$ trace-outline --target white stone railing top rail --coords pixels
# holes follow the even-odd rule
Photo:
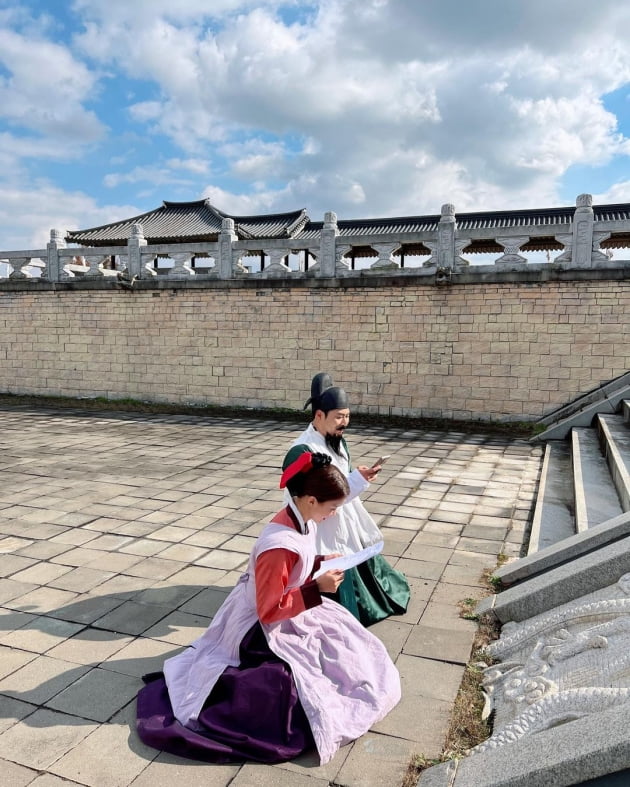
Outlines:
[[[454,205],[443,205],[440,216],[393,221],[339,222],[335,213],[326,213],[323,224],[311,224],[311,229],[296,238],[244,240],[237,237],[232,219],[225,217],[217,242],[149,245],[144,237],[142,225],[136,223],[126,245],[106,247],[66,247],[62,232],[53,229],[46,249],[0,251],[0,279],[39,280],[61,282],[77,278],[103,279],[113,276],[127,280],[150,279],[159,275],[171,279],[256,279],[335,278],[355,275],[354,254],[369,256],[371,263],[360,275],[420,275],[434,278],[437,284],[449,280],[452,274],[464,271],[471,262],[465,257],[480,251],[498,254],[489,265],[475,266],[478,271],[511,271],[551,265],[563,269],[616,267],[602,248],[630,246],[630,210],[613,210],[624,206],[592,206],[592,195],[584,194],[577,197],[575,210],[567,209],[478,214],[464,214],[459,227]],[[531,250],[547,250],[547,262],[528,263],[527,252]],[[405,255],[413,255],[421,261],[420,267],[405,267]],[[254,265],[247,265],[258,257],[260,270],[253,272]]]

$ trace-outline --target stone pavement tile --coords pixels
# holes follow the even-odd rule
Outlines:
[[[453,511],[438,510],[434,510],[429,517],[429,521],[434,522],[444,522],[464,526],[471,520],[471,512],[462,513]]]
[[[244,765],[230,783],[230,787],[329,787],[330,781],[326,778],[320,778],[313,776],[309,776],[307,771],[300,773],[286,770],[280,766],[271,766],[249,763]]]
[[[205,589],[205,585],[198,585],[180,584],[169,579],[161,581],[142,591],[134,596],[134,600],[143,604],[154,604],[172,609],[176,609]]]
[[[0,555],[10,553],[16,552],[32,544],[34,540],[16,536],[10,535],[0,539]]]
[[[352,743],[340,748],[329,762],[323,765],[320,764],[319,757],[315,749],[311,750],[288,762],[280,763],[275,767],[280,769],[289,771],[302,776],[307,776],[311,778],[324,779],[328,779],[330,783],[337,784],[336,777],[351,751],[354,744]]]
[[[211,621],[210,617],[190,614],[177,609],[155,625],[145,631],[143,636],[177,645],[186,645],[195,640],[204,633]]]
[[[239,770],[240,765],[215,765],[177,757],[162,751],[133,782],[133,787],[173,787],[178,784],[184,787],[228,787]]]
[[[40,654],[44,653],[81,630],[82,626],[78,624],[41,616],[33,619],[26,625],[10,633],[0,636],[0,645],[19,649]]]
[[[414,544],[422,544],[431,546],[435,546],[452,549],[456,547],[459,541],[459,536],[432,532],[422,530],[413,536],[411,543]]]
[[[4,602],[5,607],[35,614],[48,614],[70,603],[77,597],[77,593],[46,587],[40,587]]]
[[[76,567],[85,565],[97,559],[101,554],[98,550],[81,546],[74,549],[69,550],[51,559],[51,562]]]
[[[412,531],[413,534],[423,527],[425,520],[419,520],[416,518],[411,518],[394,515],[385,518],[382,523],[384,527],[402,530]]]
[[[1,701],[0,726],[0,734],[11,727],[17,722],[27,717],[38,708],[34,705],[30,704],[14,698],[3,696]]]
[[[179,527],[176,525],[166,525],[165,527],[161,527],[151,533],[151,538],[155,541],[168,541],[173,544],[178,544],[182,541],[190,536],[194,535],[196,531],[188,527]]]
[[[70,663],[44,654],[35,658],[11,674],[4,677],[0,680],[0,693],[35,704],[42,704],[76,680],[87,671],[87,667]]]
[[[140,678],[144,675],[152,672],[161,671],[164,661],[180,651],[180,647],[175,648],[169,643],[141,637],[135,639],[100,664],[101,669],[105,669],[110,671]]]
[[[386,557],[393,558],[400,558],[406,550],[408,545],[406,542],[390,540],[385,537],[382,554]]]
[[[123,600],[129,600],[139,593],[146,589],[149,584],[152,584],[151,580],[144,577],[138,577],[121,574],[115,576],[98,586],[92,589],[90,595],[95,596],[108,597],[112,596],[121,598]]]
[[[206,530],[202,530],[185,539],[184,543],[207,548],[213,548],[221,545],[230,539],[230,535],[222,532],[213,532]]]
[[[510,526],[511,522],[511,518],[509,517],[487,516],[473,515],[470,521],[470,525],[475,526],[481,526],[486,527],[490,526],[500,528],[506,528]]]
[[[37,541],[15,553],[17,554],[38,560],[47,560],[71,549],[68,545],[56,544],[49,541]]]
[[[385,525],[380,528],[383,535],[386,540],[399,542],[403,544],[408,544],[412,541],[414,534],[411,530],[392,527]]]
[[[98,537],[98,533],[80,528],[72,528],[74,529],[69,529],[53,537],[51,540],[58,543],[71,545],[78,547],[93,540]]]
[[[10,675],[20,669],[38,656],[34,653],[18,650],[12,648],[0,646],[0,679]]]
[[[51,521],[55,524],[61,524],[71,528],[80,527],[92,521],[95,517],[88,514],[72,513],[65,513]]]
[[[488,540],[501,541],[505,539],[507,532],[507,528],[501,527],[494,527],[487,525],[467,525],[462,532],[463,537]]]
[[[458,631],[475,632],[477,628],[476,623],[461,616],[458,604],[446,604],[436,601],[430,601],[427,605],[420,621],[422,625],[424,625]],[[461,601],[467,600],[462,597]]]
[[[453,550],[448,548],[430,545],[417,542],[413,542],[406,550],[403,556],[410,559],[427,561],[444,565],[449,561],[453,554]]]
[[[167,528],[172,525],[180,518],[181,514],[177,513],[161,510],[159,511],[151,511],[142,515],[139,519],[139,521],[162,526]],[[166,540],[171,540],[170,538]]]
[[[456,605],[461,601],[468,598],[479,599],[487,595],[488,591],[484,588],[478,585],[472,585],[454,584],[443,581],[438,584],[431,598],[431,602],[436,602],[446,604]]]
[[[480,538],[473,538],[465,536],[462,536],[457,545],[458,549],[480,553],[486,553],[495,556],[497,555],[497,541]]]
[[[427,521],[423,528],[422,527],[423,532],[427,532],[459,536],[462,532],[462,526],[451,523],[440,522],[436,521]]]
[[[497,564],[498,549],[493,556],[493,554],[473,552],[458,549],[453,553],[449,565],[462,567],[475,568],[481,572],[485,569],[489,568],[494,569]]]
[[[187,566],[164,580],[164,584],[169,584],[185,586],[201,586],[206,588],[212,585],[226,574],[225,569],[215,568],[211,568],[200,566]],[[153,583],[152,587],[159,583]]]
[[[84,630],[80,633],[55,646],[47,655],[55,657],[71,663],[92,666],[104,661],[128,645],[133,639],[129,636],[123,636],[107,631],[89,628]]]
[[[235,535],[222,544],[221,548],[226,550],[240,552],[249,555],[252,550],[257,538],[240,535]]]
[[[480,584],[482,581],[482,573],[483,569],[479,566],[472,567],[453,565],[448,565],[444,570],[442,577],[442,582],[453,584],[470,585]]]
[[[49,773],[41,773],[36,779],[29,784],[29,787],[75,787],[75,783],[71,783],[66,780]]]
[[[24,787],[32,783],[34,778],[37,776],[37,772],[27,767],[3,760],[0,764],[0,770],[2,774],[2,787]]]
[[[194,565],[199,565],[214,568],[221,568],[227,570],[233,570],[239,567],[247,565],[248,555],[243,553],[235,552],[229,552],[222,549],[218,549],[209,552],[209,553],[196,561]]]
[[[404,693],[400,704],[382,721],[375,725],[373,731],[387,736],[391,736],[393,740],[402,739],[411,744],[414,751],[428,758],[435,758],[440,755],[449,726],[452,707],[452,701],[446,701],[430,697],[417,696],[410,700],[408,693]]]
[[[87,593],[95,587],[114,576],[114,572],[97,570],[86,566],[82,566],[71,570],[56,578],[50,580],[47,584],[52,587],[73,591],[80,593]]]
[[[155,605],[139,604],[134,601],[125,601],[125,602],[94,622],[95,627],[123,634],[137,635],[142,633],[166,616],[170,612],[169,608]]]
[[[46,706],[54,710],[73,714],[94,721],[105,722],[124,707],[137,693],[140,686],[138,678],[102,669],[96,668],[91,670],[47,702]]]
[[[389,620],[401,621],[410,624],[414,624],[419,621],[434,590],[436,582],[432,580],[426,580],[421,578],[407,577],[411,592],[411,594],[407,610],[404,614],[390,617]]]
[[[48,767],[48,771],[91,787],[110,787],[128,785],[136,778],[159,753],[155,750],[142,744],[132,730],[133,742],[130,747],[130,730],[127,725],[105,724],[97,728],[81,740],[63,756]]]
[[[224,602],[229,592],[229,588],[206,588],[192,598],[180,607],[180,611],[195,615],[202,615],[210,618],[214,616],[219,608]]]
[[[89,549],[109,552],[117,550],[131,541],[131,537],[127,536],[107,533],[106,534],[99,536],[89,543]]]
[[[142,560],[142,556],[128,554],[117,552],[101,552],[97,558],[84,566],[85,569],[94,569],[109,572],[110,576],[116,573],[124,573],[129,567],[134,565]]]
[[[6,606],[9,606],[9,602],[22,596],[29,592],[37,589],[37,584],[10,579],[0,579],[0,602]]]
[[[182,563],[191,563],[199,559],[208,554],[208,550],[204,548],[194,546],[187,544],[171,544],[159,553],[160,559],[169,559],[176,560]]]
[[[156,557],[151,557],[144,559],[138,563],[128,568],[125,573],[133,577],[146,578],[156,581],[165,579],[185,567],[186,563],[173,560],[167,560]]]
[[[414,627],[412,623],[405,622],[405,616],[400,616],[395,618],[389,618],[378,622],[370,627],[370,632],[380,639],[385,646],[389,655],[394,661],[402,651],[404,646]]]
[[[0,577],[8,577],[18,572],[36,564],[38,560],[27,557],[13,554],[3,556],[0,562]],[[0,604],[2,600],[0,589]],[[0,588],[2,587],[2,583],[0,581]]]
[[[156,530],[162,526],[151,523],[138,521],[135,516],[117,528],[115,532],[119,535],[125,535],[135,537],[149,536]],[[121,547],[122,551],[127,551],[125,547]],[[133,541],[125,546],[129,546],[134,543]]]
[[[445,568],[443,564],[426,561],[401,558],[394,564],[396,569],[403,572],[408,577],[414,577],[435,580],[439,580]]]
[[[124,599],[116,596],[102,596],[92,593],[90,594],[81,594],[73,598],[69,603],[47,613],[51,617],[78,623],[90,624],[97,619],[121,604]]]
[[[140,557],[151,557],[157,555],[168,547],[168,542],[153,540],[149,538],[136,538],[128,544],[122,547],[118,554],[128,554]],[[134,563],[129,564],[134,566]]]
[[[44,523],[51,522],[67,513],[63,511],[57,511],[49,508],[43,509],[28,507],[28,510],[16,516],[18,520],[29,523]]]
[[[475,631],[460,631],[421,624],[414,626],[404,646],[403,652],[408,655],[465,665],[469,660]]]
[[[36,618],[37,616],[29,613],[0,608],[0,632],[10,632],[21,628]]]
[[[369,732],[356,741],[350,753],[336,778],[334,783],[346,787],[383,787],[387,785],[393,787],[401,785],[409,764],[413,756],[417,751],[417,746],[415,742],[373,732]]]

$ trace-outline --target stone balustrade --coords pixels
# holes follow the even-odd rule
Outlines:
[[[440,216],[413,217],[409,219],[356,220],[340,221],[333,212],[326,213],[323,223],[313,223],[297,237],[248,240],[238,237],[232,218],[225,218],[216,242],[149,245],[144,237],[142,225],[136,223],[126,245],[99,247],[67,247],[62,232],[53,229],[46,249],[0,251],[0,279],[63,282],[78,278],[103,281],[113,276],[131,281],[161,277],[174,280],[201,280],[331,278],[355,277],[359,266],[361,276],[421,275],[440,283],[453,280],[473,263],[476,271],[511,272],[528,268],[582,269],[614,267],[609,249],[630,247],[630,204],[593,206],[590,194],[578,196],[575,209],[567,208],[456,214],[454,205],[443,204]],[[545,259],[527,260],[530,252],[545,252]],[[475,264],[482,253],[483,264]]]

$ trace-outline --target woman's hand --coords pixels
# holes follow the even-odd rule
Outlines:
[[[334,569],[324,573],[317,578],[316,581],[320,593],[334,593],[342,582],[344,577],[344,571]]]
[[[340,557],[343,555],[340,553],[331,553],[322,557],[322,562],[331,559]]]

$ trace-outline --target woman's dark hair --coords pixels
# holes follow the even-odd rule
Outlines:
[[[287,482],[287,489],[292,497],[312,496],[316,498],[319,503],[342,499],[348,496],[350,490],[346,478],[336,467],[330,464],[322,465],[315,464],[309,471],[298,473]]]

